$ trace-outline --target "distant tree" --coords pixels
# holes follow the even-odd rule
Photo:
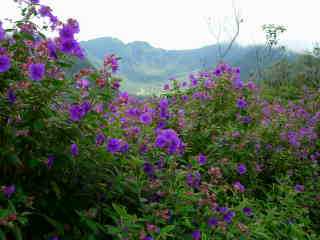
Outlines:
[[[266,67],[266,63],[269,62],[273,62],[276,54],[279,55],[279,52],[280,53],[284,54],[286,51],[285,47],[280,45],[279,44],[280,37],[287,29],[286,27],[282,25],[270,24],[266,24],[262,26],[262,30],[264,31],[266,40],[265,45],[263,48],[256,48],[256,64],[255,77],[257,81],[261,80],[265,77],[264,70]]]
[[[233,15],[230,17],[224,18],[224,20],[220,21],[216,18],[211,18],[211,17],[207,19],[207,23],[210,33],[214,38],[216,44],[218,48],[217,54],[218,53],[217,59],[222,62],[230,51],[235,43],[240,33],[240,29],[241,25],[244,21],[241,14],[239,9],[237,8],[234,0],[232,1]]]

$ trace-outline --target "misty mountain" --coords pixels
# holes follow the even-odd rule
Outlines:
[[[115,54],[121,58],[119,75],[125,79],[123,85],[125,89],[131,92],[137,92],[142,88],[148,89],[161,87],[169,78],[174,77],[179,79],[186,78],[190,72],[197,71],[201,69],[209,69],[215,66],[218,61],[218,45],[212,45],[197,49],[187,50],[167,50],[153,47],[149,43],[140,41],[133,42],[126,44],[115,38],[105,37],[107,38],[100,38],[87,41],[81,43],[87,54],[87,58],[95,67],[100,67],[106,54]],[[239,66],[241,69],[242,78],[248,78],[250,74],[255,68],[257,60],[257,51],[262,51],[263,46],[246,46],[234,45],[225,59],[226,62],[234,66]],[[273,62],[280,59],[284,55],[278,50],[272,53],[274,57],[264,63],[267,66]]]

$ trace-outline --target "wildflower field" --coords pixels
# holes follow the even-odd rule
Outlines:
[[[83,59],[85,55],[76,39],[79,28],[78,21],[71,19],[62,23],[50,7],[41,5],[38,0],[18,0],[17,5],[21,10],[21,20],[12,23],[12,27],[6,29],[0,23],[0,239],[65,240],[71,239],[168,240],[254,239],[258,240],[293,239],[320,239],[320,94],[317,88],[299,89],[300,94],[292,101],[268,95],[263,87],[240,79],[240,69],[223,63],[208,71],[191,74],[185,82],[172,81],[164,87],[163,94],[159,97],[137,98],[119,90],[121,81],[116,75],[121,61],[114,55],[106,55],[102,70],[83,69],[70,78],[65,73],[78,58]],[[51,38],[46,37],[49,30]]]

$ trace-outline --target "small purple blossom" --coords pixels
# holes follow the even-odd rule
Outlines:
[[[107,146],[107,150],[111,153],[113,154],[118,153],[122,153],[127,151],[129,147],[129,145],[124,141],[120,139],[112,138],[108,140]]]
[[[53,156],[49,156],[46,161],[47,168],[50,169],[52,168],[54,163],[55,157]]]
[[[14,104],[16,100],[16,96],[14,90],[11,88],[9,88],[7,92],[7,98],[10,104]]]
[[[235,216],[236,215],[235,212],[231,211],[228,212],[228,213],[223,216],[224,221],[229,224],[231,224],[233,219]]]
[[[83,89],[88,89],[90,84],[89,80],[87,79],[79,79],[81,80],[77,81],[77,87]]]
[[[150,236],[147,236],[142,239],[144,240],[154,240],[154,238]]]
[[[304,185],[298,184],[296,184],[294,190],[295,188],[295,191],[299,193],[304,192],[305,188]]]
[[[96,137],[96,145],[101,145],[105,142],[105,138],[106,139],[104,134],[103,133],[99,133]]]
[[[40,63],[36,64],[30,64],[28,70],[29,78],[35,81],[38,81],[42,80],[45,74],[45,65]]]
[[[244,185],[241,184],[240,181],[236,181],[233,185],[234,189],[242,193],[246,190],[245,189]]]
[[[201,238],[201,234],[200,230],[195,230],[192,234],[192,239],[195,240],[200,240]]]
[[[147,113],[143,113],[140,117],[140,122],[146,125],[150,125],[152,122],[152,115],[150,113],[146,112]]]
[[[252,209],[247,207],[243,208],[243,213],[248,217],[252,216],[253,214]]]
[[[239,98],[237,101],[237,107],[240,109],[245,109],[247,106],[248,105],[245,99],[243,98]]]
[[[9,56],[5,55],[1,55],[0,58],[0,73],[2,73],[8,71],[11,67],[11,58],[10,60]]]
[[[238,164],[237,168],[237,172],[241,175],[245,174],[247,171],[246,165],[241,163],[239,164]]]
[[[16,190],[15,185],[10,185],[8,186],[3,186],[2,189],[4,196],[9,199],[10,198],[11,198],[13,194],[14,194]]]
[[[75,122],[79,121],[84,117],[84,113],[82,107],[79,105],[76,104],[72,105],[69,109],[69,115],[71,120]]]
[[[51,9],[50,7],[43,5],[41,5],[38,12],[40,15],[40,16],[45,17],[50,17],[51,15],[52,10]]]
[[[47,43],[48,54],[51,59],[56,59],[58,58],[57,53],[57,47],[55,43],[53,42],[55,41],[49,40]]]
[[[191,187],[197,189],[200,187],[201,179],[201,174],[198,172],[193,173],[195,174],[190,173],[187,175],[186,180],[187,184]]]
[[[197,158],[199,165],[205,165],[207,161],[207,157],[201,153],[200,153]]]
[[[208,224],[210,227],[214,227],[218,225],[218,221],[217,218],[213,217],[212,217],[208,220]]]
[[[149,176],[153,176],[154,174],[154,166],[150,163],[146,162],[145,164],[144,162],[143,168],[144,172]]]
[[[73,143],[70,148],[71,154],[74,158],[75,157],[79,155],[79,149],[77,144],[75,143]]]

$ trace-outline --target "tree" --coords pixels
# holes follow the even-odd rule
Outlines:
[[[221,21],[216,18],[208,18],[207,23],[210,33],[215,39],[216,44],[218,47],[218,54],[217,58],[221,63],[230,51],[235,43],[240,33],[240,29],[241,25],[244,21],[241,15],[240,11],[236,6],[234,0],[232,2],[233,13],[232,17],[228,17]]]

